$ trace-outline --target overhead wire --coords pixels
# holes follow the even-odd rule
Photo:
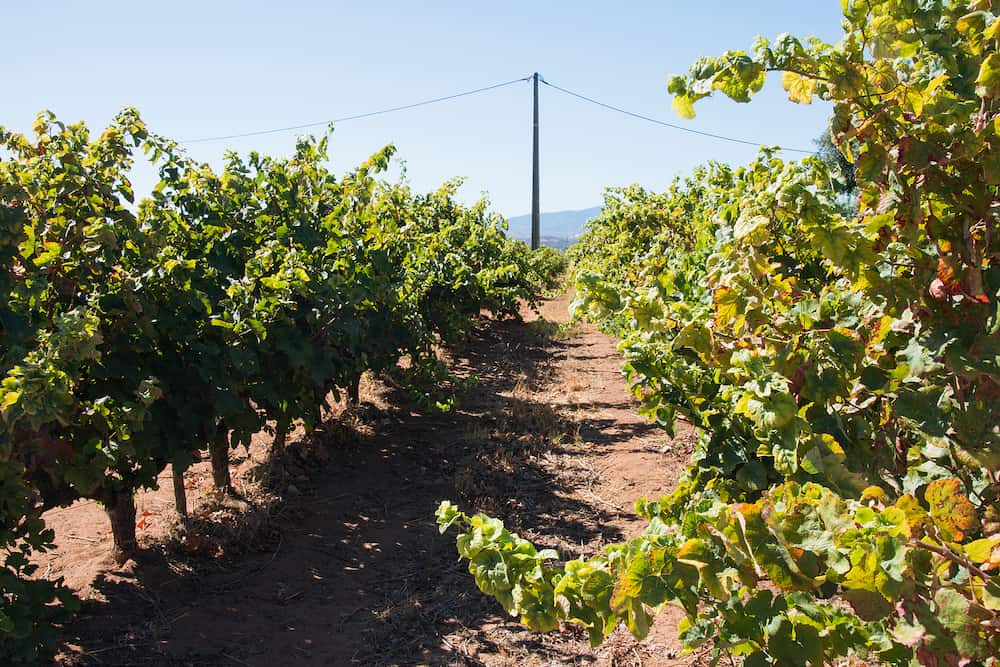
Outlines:
[[[530,80],[534,77],[530,75],[503,82],[457,93],[397,106],[321,121],[261,130],[183,140],[179,144],[189,144],[228,140],[286,132],[357,120],[439,103],[486,92]],[[589,103],[633,118],[676,130],[709,138],[758,147],[766,143],[704,131],[665,121],[604,102],[552,83],[540,76],[539,81],[545,85],[565,94]],[[815,154],[815,151],[791,147],[777,146],[778,150],[806,154]]]
[[[186,144],[209,142],[272,134],[357,120],[442,102],[493,90],[529,80],[531,76],[528,76],[492,85],[413,103],[328,120],[270,129],[225,135],[214,136],[185,140],[177,143]]]
[[[590,103],[631,117],[673,129],[711,138],[758,147],[766,144],[761,142],[727,136],[686,127],[627,110],[592,98],[562,87],[540,78],[541,83],[561,92]],[[778,146],[779,150],[813,155],[816,151]]]

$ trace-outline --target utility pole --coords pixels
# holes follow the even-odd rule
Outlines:
[[[539,114],[538,93],[539,75],[536,71],[532,76],[533,82],[533,163],[532,186],[531,249],[537,249],[540,245],[540,234],[539,163]]]

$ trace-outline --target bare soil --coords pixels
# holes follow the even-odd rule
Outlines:
[[[650,637],[639,643],[620,628],[600,649],[590,649],[585,633],[572,626],[542,636],[527,632],[479,591],[455,551],[453,535],[439,536],[432,515],[442,498],[501,517],[512,530],[568,557],[592,554],[643,529],[631,506],[641,496],[655,497],[671,491],[691,451],[693,435],[682,430],[674,440],[636,414],[636,403],[625,387],[615,342],[586,323],[566,329],[568,294],[515,322],[484,322],[463,345],[445,353],[453,374],[474,380],[451,412],[427,415],[385,381],[365,378],[360,407],[337,406],[329,424],[311,434],[292,433],[286,459],[277,472],[267,461],[268,434],[259,434],[250,450],[234,457],[232,475],[246,503],[211,497],[208,463],[198,463],[185,476],[192,516],[181,522],[174,512],[169,471],[156,491],[143,492],[137,499],[141,556],[118,569],[110,558],[110,530],[101,507],[85,502],[47,513],[46,521],[56,530],[58,549],[39,558],[44,574],[62,577],[85,600],[81,614],[62,633],[64,647],[56,662],[63,665],[318,665],[655,666],[696,664],[700,656],[681,656],[675,637],[680,612],[669,606],[657,619]]]

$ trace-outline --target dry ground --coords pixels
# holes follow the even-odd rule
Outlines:
[[[172,510],[168,472],[160,489],[138,496],[142,557],[120,569],[112,566],[107,524],[99,507],[85,502],[49,513],[46,519],[56,531],[59,548],[41,559],[43,572],[64,578],[86,600],[79,618],[62,632],[65,644],[58,662],[67,665],[467,665],[538,667],[543,665],[650,666],[693,664],[698,656],[679,657],[674,633],[679,614],[669,607],[656,622],[651,636],[641,644],[620,630],[601,648],[591,650],[582,631],[571,627],[539,637],[504,616],[498,604],[480,594],[455,553],[453,535],[439,536],[432,516],[439,501],[446,498],[502,517],[512,529],[566,556],[595,553],[603,544],[633,535],[643,527],[631,510],[635,498],[669,492],[691,450],[691,434],[683,432],[674,441],[636,415],[634,401],[625,389],[614,341],[587,324],[557,331],[556,323],[567,321],[568,295],[543,304],[541,317],[526,315],[526,323],[488,322],[447,357],[454,374],[479,378],[451,413],[423,415],[387,384],[366,378],[362,406],[339,414],[329,425],[292,445],[277,483],[264,484],[267,435],[262,435],[232,469],[238,485],[254,502],[250,508],[214,504],[205,496],[211,479],[206,464],[198,464],[186,477],[193,515],[181,525]]]

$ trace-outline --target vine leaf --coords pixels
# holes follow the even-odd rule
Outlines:
[[[850,604],[859,617],[867,621],[876,621],[887,617],[893,611],[893,605],[880,594],[872,591],[856,589],[845,591],[842,595]]]
[[[788,93],[789,100],[796,103],[803,104],[811,104],[817,85],[816,79],[811,78],[792,72],[785,72],[782,77],[782,83],[783,87]]]
[[[960,543],[968,533],[975,531],[978,527],[978,520],[974,506],[963,491],[961,482],[954,478],[938,479],[928,485],[925,495],[932,518],[946,540]]]

